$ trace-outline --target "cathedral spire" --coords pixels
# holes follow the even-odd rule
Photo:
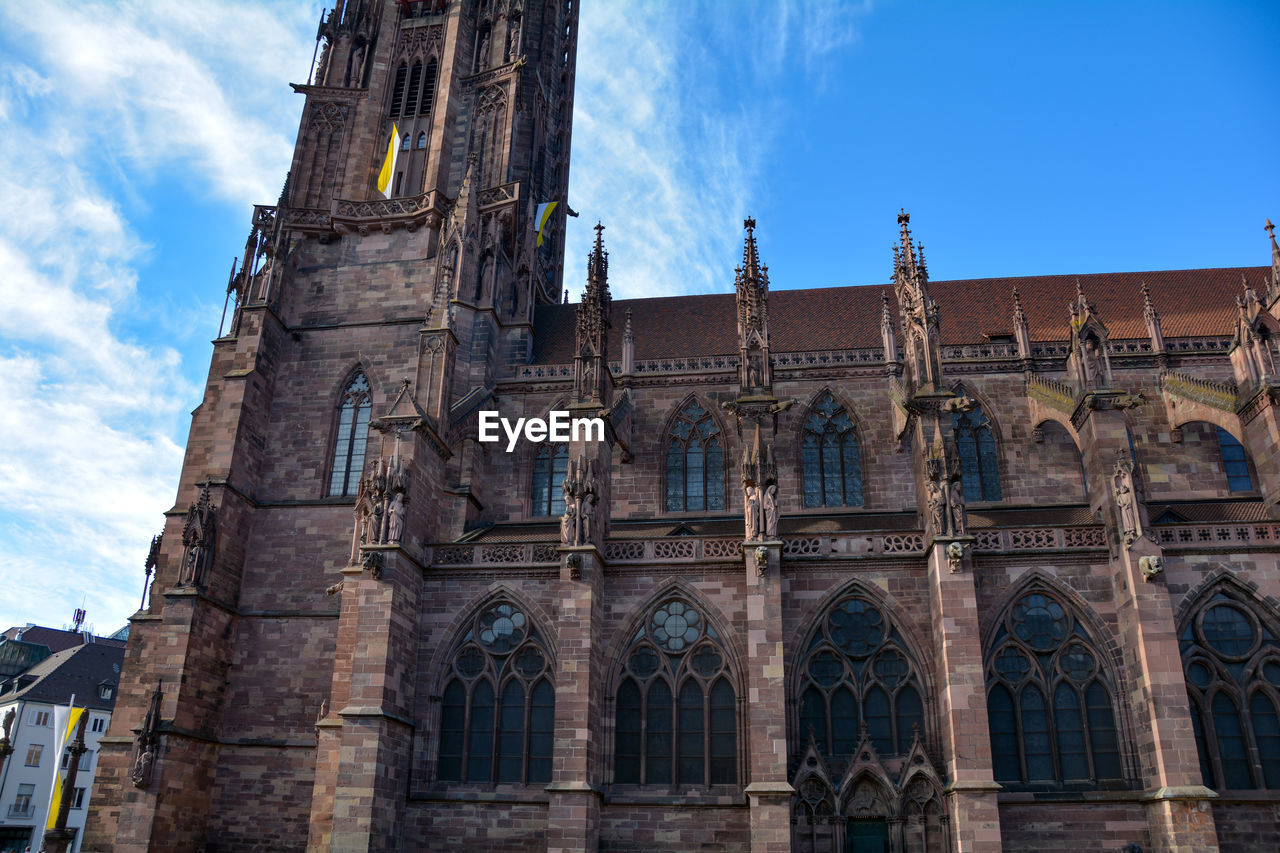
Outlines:
[[[1272,310],[1280,300],[1280,247],[1277,243],[1274,233],[1275,227],[1268,217],[1265,223],[1264,229],[1268,233],[1271,246],[1272,259],[1270,280],[1267,284],[1265,302]]]
[[[881,294],[881,325],[882,345],[884,353],[884,360],[888,369],[893,370],[891,366],[897,363],[897,344],[892,313],[887,292],[882,289]]]
[[[632,308],[627,308],[626,314],[621,365],[622,375],[629,376],[634,373],[635,342],[632,324]]]
[[[603,225],[597,222],[595,244],[587,262],[587,285],[576,311],[574,402],[605,401],[607,396],[604,378],[608,371],[607,354],[607,335],[611,322],[611,298],[607,279],[608,255],[603,246]]]
[[[1165,352],[1165,346],[1162,331],[1161,319],[1153,303],[1148,285],[1145,280],[1141,282],[1141,292],[1143,299],[1143,314],[1152,347],[1152,351],[1159,356],[1163,356]]]
[[[1076,281],[1077,298],[1069,304],[1070,318],[1071,352],[1068,358],[1068,372],[1074,379],[1080,390],[1102,389],[1111,387],[1112,375],[1108,352],[1109,334],[1106,326],[1098,316],[1093,305],[1085,295],[1081,281],[1078,277]]]
[[[1024,361],[1024,367],[1028,365],[1032,355],[1028,324],[1016,285],[1012,292],[1014,306],[1013,315],[1013,328],[1019,356]]]
[[[910,395],[922,390],[933,391],[942,388],[941,352],[938,305],[929,297],[927,286],[927,269],[924,262],[922,245],[913,245],[909,225],[911,215],[902,209],[898,216],[900,233],[898,244],[893,248],[894,260],[893,282],[902,322],[906,368],[903,381]]]
[[[735,285],[740,343],[740,388],[744,395],[768,395],[771,391],[771,366],[768,324],[768,267],[760,264],[754,231],[756,224],[755,219],[749,218],[743,221],[747,233],[744,242],[742,266],[736,269]]]

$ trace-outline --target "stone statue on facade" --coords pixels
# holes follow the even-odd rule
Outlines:
[[[145,789],[150,783],[155,762],[157,757],[160,705],[162,698],[162,687],[158,684],[152,696],[142,727],[135,736],[135,753],[131,768],[130,777],[132,783],[136,788]]]
[[[745,524],[745,533],[747,541],[758,541],[760,536],[760,515],[761,511],[760,490],[756,485],[745,485],[744,490]]]
[[[1122,454],[1116,461],[1113,476],[1113,492],[1120,524],[1120,532],[1125,545],[1130,545],[1143,535],[1133,475],[1133,463]]]
[[[215,541],[215,509],[212,505],[209,490],[209,483],[205,482],[198,501],[189,508],[183,530],[182,539],[184,548],[178,582],[179,586],[192,586],[203,588],[207,583],[213,560]]]
[[[570,461],[562,486],[564,495],[565,509],[561,522],[561,544],[565,546],[580,546],[590,544],[596,528],[596,505],[599,499],[598,488],[593,461],[581,456]]]
[[[765,489],[763,503],[764,531],[765,537],[770,540],[777,540],[778,515],[777,496],[778,488],[776,484],[771,484]]]
[[[408,479],[403,462],[397,454],[388,459],[379,459],[371,462],[367,472],[360,481],[354,513],[353,538],[350,560],[350,565],[363,564],[361,549],[368,545],[399,545],[403,538],[408,500]]]

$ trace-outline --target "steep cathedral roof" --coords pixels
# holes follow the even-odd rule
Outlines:
[[[1169,338],[1230,335],[1237,315],[1235,296],[1240,293],[1242,274],[1256,287],[1270,274],[1270,267],[1228,268],[930,281],[930,293],[940,306],[942,339],[945,344],[979,343],[994,335],[1012,335],[1013,287],[1018,287],[1033,341],[1064,341],[1069,339],[1068,304],[1077,298],[1077,281],[1106,323],[1113,339],[1146,338],[1141,287],[1145,281],[1163,322],[1164,335]],[[878,347],[880,343],[881,292],[891,284],[771,291],[769,308],[773,352],[795,352]],[[614,301],[617,316],[632,312],[637,359],[735,354],[739,346],[734,293]],[[535,318],[534,363],[563,364],[573,360],[575,304],[539,306]],[[621,357],[621,339],[609,341],[610,359]]]

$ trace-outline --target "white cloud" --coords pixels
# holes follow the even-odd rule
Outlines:
[[[772,148],[786,116],[780,80],[791,65],[819,76],[825,58],[857,41],[857,23],[870,6],[815,1],[742,7],[727,15],[722,4],[637,3],[622,7],[613,3],[583,3],[580,14],[569,202],[583,217],[570,221],[565,282],[574,297],[585,284],[585,258],[594,236],[590,228],[598,218],[607,225],[606,244],[611,254],[610,283],[616,298],[628,298],[730,290],[740,250],[743,218],[766,213],[747,209],[764,196],[761,187],[769,160],[781,154]]]
[[[9,593],[0,599],[0,627],[32,621],[59,626],[87,596],[90,620],[102,631],[115,630],[137,606],[147,546],[173,501],[183,451],[174,440],[186,432],[186,413],[198,399],[204,364],[185,364],[164,338],[195,309],[143,303],[137,287],[148,249],[124,210],[145,201],[157,182],[178,175],[193,192],[239,204],[274,201],[289,163],[301,100],[284,83],[305,81],[316,12],[298,4],[141,2],[119,4],[54,2],[0,6],[8,54],[23,56],[0,71],[0,195],[16,214],[0,221],[0,400],[0,584]],[[120,330],[144,317],[159,322],[143,339]],[[199,306],[201,324],[212,329],[208,305]]]

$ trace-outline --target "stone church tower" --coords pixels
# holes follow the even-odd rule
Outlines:
[[[1146,850],[1183,853],[1280,848],[1280,253],[1268,221],[1269,266],[935,281],[904,210],[885,229],[894,257],[885,286],[797,289],[767,267],[767,229],[746,218],[740,266],[726,258],[722,293],[614,301],[603,225],[583,268],[581,302],[560,301],[578,0],[348,0],[324,15],[292,167],[277,205],[256,207],[189,440],[176,502],[149,555],[150,599],[133,617],[116,712],[103,744],[84,851],[695,851],[712,853]],[[512,422],[562,411],[600,423],[602,434],[533,435],[513,446],[481,440],[480,413],[495,410]],[[536,217],[547,202],[559,202],[538,240]],[[379,191],[389,143],[399,156]]]
[[[204,398],[194,415],[178,497],[153,556],[156,572],[148,607],[135,616],[116,734],[105,743],[87,850],[382,849],[404,825],[404,788],[411,777],[414,704],[424,699],[415,674],[422,543],[453,539],[484,511],[472,485],[477,444],[445,445],[455,421],[491,398],[498,366],[529,361],[534,307],[560,301],[578,11],[572,0],[339,0],[321,20],[313,79],[293,87],[305,100],[293,161],[278,204],[256,207],[244,255],[229,284],[229,331],[217,340]],[[375,188],[394,125],[399,153],[388,199]],[[537,243],[535,212],[541,202],[561,201]],[[352,501],[366,518],[352,531]],[[341,451],[330,456],[335,428]]]

